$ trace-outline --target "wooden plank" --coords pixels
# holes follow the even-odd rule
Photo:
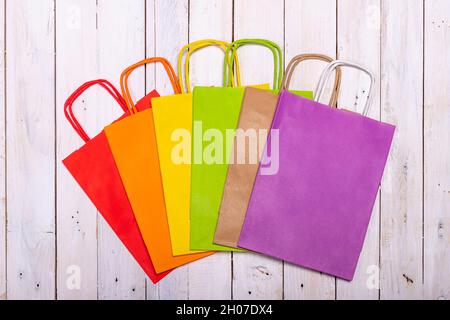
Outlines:
[[[285,5],[285,49],[286,63],[295,56],[304,53],[320,53],[335,57],[336,53],[336,0],[306,0],[302,1],[290,0],[286,0]],[[335,299],[335,278],[287,264],[284,265],[284,295],[285,299]],[[314,90],[325,64],[317,62],[308,62],[298,68],[295,74],[291,85],[292,89],[310,90]]]
[[[55,39],[54,20],[54,0],[35,1],[31,0],[7,2],[7,76],[7,160],[8,219],[7,264],[8,284],[7,293],[9,299],[55,299],[55,294],[55,116],[55,104],[54,43]]]
[[[233,298],[237,300],[247,299],[283,299],[283,262],[274,259],[251,253],[233,253]],[[271,40],[278,44],[283,51],[284,47],[284,0],[249,0],[235,2],[234,31],[234,39],[253,38],[262,38]],[[238,50],[241,67],[242,80],[244,84],[257,84],[267,82],[273,83],[273,54],[269,49],[259,46],[250,45]]]
[[[71,299],[97,299],[97,211],[85,194],[64,166],[62,160],[84,144],[83,140],[78,136],[64,116],[63,107],[66,99],[79,85],[96,77],[96,62],[95,58],[96,42],[96,1],[90,0],[65,0],[57,2],[56,19],[56,59],[57,133],[57,255],[57,287],[58,299],[66,300]],[[87,131],[93,135],[100,130],[101,120],[96,116],[98,107],[96,107],[98,88],[94,88],[80,98],[73,108],[80,122]]]
[[[338,58],[358,63],[364,66],[375,74],[377,87],[373,89],[375,97],[369,117],[380,120],[380,19],[381,11],[380,0],[366,0],[362,1],[340,0],[338,8]],[[337,293],[337,299],[343,300],[354,299],[378,299],[379,293],[379,198],[374,207],[364,247],[360,257],[357,270],[353,282],[338,280],[336,289]],[[368,77],[355,70],[345,68],[343,70],[342,86],[339,105],[357,112],[361,112],[367,100],[367,95],[370,84]]]
[[[381,299],[413,299],[422,297],[422,224],[423,214],[422,210],[423,198],[423,146],[422,125],[423,113],[423,0],[409,0],[407,7],[402,1],[382,0],[382,50],[381,57],[382,73],[381,92],[382,120],[398,126],[382,184],[381,203]]]
[[[169,60],[175,69],[177,65],[177,55],[182,45],[188,43],[188,30],[189,26],[188,17],[188,0],[177,1],[157,0],[155,1],[147,1],[147,56],[151,57],[156,56],[164,57]],[[188,287],[189,279],[188,266],[184,266],[179,268],[171,273],[168,277],[164,279],[155,287],[150,281],[147,286],[147,299],[160,299],[167,300],[172,299],[179,300],[188,299]],[[166,73],[160,65],[147,67],[147,92],[156,88],[161,95],[169,95],[173,94],[173,89]]]
[[[5,182],[6,177],[5,173],[6,165],[5,159],[6,155],[5,126],[5,73],[5,61],[4,56],[5,49],[4,45],[5,25],[5,0],[0,1],[0,53],[1,51],[0,60],[0,161],[0,179],[1,183],[0,188],[0,195],[1,199],[0,206],[0,300],[6,300],[6,193]]]
[[[209,300],[220,299],[229,299],[232,297],[231,280],[231,253],[217,253],[215,255],[189,265],[189,299],[205,299]],[[189,41],[194,41],[207,38],[210,38],[227,41],[232,41],[232,29],[233,15],[232,10],[233,2],[225,0],[190,0],[190,26]],[[218,48],[209,48],[196,53],[192,58],[191,63],[191,78],[193,85],[197,85],[201,84],[222,86],[223,64],[223,54]]]
[[[99,48],[97,54],[98,75],[112,80],[120,89],[119,82],[120,74],[127,67],[145,57],[145,0],[124,1],[120,0],[99,0],[97,10],[98,38]],[[98,294],[100,299],[145,299],[145,275],[136,262],[117,238],[103,219],[99,219],[98,244]],[[143,69],[134,72],[129,83],[134,99],[139,99],[145,95],[145,74]],[[114,119],[120,114],[119,109],[101,108],[98,115],[103,119]],[[109,96],[101,95],[99,99],[99,105],[111,105]]]
[[[450,84],[450,66],[448,58],[450,54],[450,2],[445,0],[425,1],[425,67],[424,146],[424,171],[425,180],[424,191],[424,215],[425,227],[424,269],[425,299],[450,299],[450,279],[448,275],[450,260],[450,155],[450,103],[450,95],[448,91]]]

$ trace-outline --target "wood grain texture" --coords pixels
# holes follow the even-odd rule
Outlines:
[[[114,0],[99,0],[97,11],[97,26],[99,50],[97,51],[98,75],[112,80],[116,87],[120,89],[119,82],[120,74],[127,67],[145,57],[145,0],[128,1]],[[98,276],[99,282],[98,293],[99,299],[145,299],[145,276],[143,272],[127,250],[121,243],[104,220],[99,217],[98,224]],[[129,85],[135,100],[142,98],[145,92],[145,71],[141,69],[134,72],[129,81]],[[117,118],[121,113],[119,108],[100,108],[99,117],[108,123]],[[99,105],[111,106],[111,98],[102,94],[99,98]]]
[[[171,1],[158,0],[154,1],[147,1],[147,57],[157,56],[164,57],[169,60],[176,71],[177,61],[177,56],[181,46],[188,43],[188,1]],[[189,267],[184,266],[174,271],[165,279],[156,286],[148,282],[147,290],[149,299],[160,299],[167,300],[174,299],[179,300],[188,299]],[[147,67],[147,92],[156,88],[161,95],[169,95],[173,94],[173,89],[166,73],[161,65],[151,65]]]
[[[356,62],[368,68],[375,76],[377,80],[374,90],[374,98],[369,117],[380,120],[380,30],[381,6],[380,0],[366,0],[360,1],[340,0],[338,10],[338,58]],[[357,270],[354,279],[351,283],[337,279],[337,299],[341,300],[354,299],[369,299],[374,300],[379,299],[379,197],[375,203],[370,224],[367,233],[364,246],[360,257]],[[343,68],[342,85],[339,103],[341,107],[358,112],[362,111],[367,100],[370,81],[367,76],[354,69]]]
[[[8,1],[6,16],[7,21],[6,44],[8,52],[7,61],[7,85],[6,89],[7,99],[7,178],[8,202],[7,249],[8,299],[55,299],[55,293],[55,128],[55,121],[54,24],[54,2],[50,0],[35,1],[31,0]]]
[[[245,299],[283,299],[283,263],[274,259],[251,253],[233,253],[233,298],[238,300]],[[254,38],[263,38],[276,42],[282,49],[284,45],[284,1],[261,0],[253,0],[249,1],[235,1],[234,34],[235,39]],[[273,83],[273,53],[267,48],[254,45],[247,45],[238,51],[243,84]]]
[[[6,109],[5,100],[5,55],[1,53],[0,58],[0,200],[1,198],[0,205],[0,300],[6,300],[7,297],[6,292],[6,183],[6,156],[5,113]],[[5,0],[0,1],[0,25],[5,26]],[[0,52],[5,53],[5,39],[4,37],[5,33],[0,31]]]
[[[304,1],[286,0],[285,15],[285,50],[286,62],[290,61],[295,55],[306,53],[320,53],[335,57],[336,53],[336,0],[308,0]],[[284,267],[284,297],[289,300],[302,299],[335,299],[335,278],[297,267],[286,263]],[[291,89],[314,90],[325,64],[321,62],[307,62],[298,67],[294,75],[291,85]]]
[[[424,124],[424,220],[424,244],[424,280],[425,286],[424,295],[425,299],[450,299],[450,280],[448,273],[450,262],[450,132],[450,95],[449,91],[450,85],[450,65],[449,61],[450,51],[450,2],[442,0],[436,1],[425,1],[425,59]]]
[[[215,255],[189,265],[189,299],[204,299],[208,300],[223,299],[230,299],[232,296],[231,281],[231,253],[217,253]],[[189,38],[190,42],[206,38],[228,41],[232,41],[232,30],[233,16],[232,9],[233,5],[232,1],[222,0],[190,0],[190,27]],[[191,61],[190,69],[192,85],[211,85],[222,86],[223,64],[224,55],[219,48],[210,47],[200,51],[193,55]]]
[[[261,299],[265,298],[282,299],[450,299],[450,282],[447,274],[450,262],[449,177],[450,75],[450,5],[448,0],[277,0],[271,1],[185,0],[0,0],[0,50],[6,54],[0,56],[0,182],[0,299]],[[397,125],[394,143],[355,278],[352,283],[251,254],[221,253],[177,270],[157,286],[153,286],[61,164],[62,159],[83,144],[62,114],[64,99],[83,82],[96,78],[107,78],[118,86],[121,70],[144,57],[165,56],[175,65],[178,50],[189,41],[210,38],[230,41],[242,37],[267,37],[284,46],[287,62],[296,54],[316,52],[361,63],[377,75],[377,89],[371,117]],[[90,135],[94,135],[121,113],[112,99],[101,90],[93,88],[76,103],[76,114]],[[222,85],[223,54],[216,47],[197,52],[192,58],[191,77],[194,85]],[[262,48],[245,48],[241,50],[243,83],[271,81],[271,58]],[[163,68],[149,66],[135,72],[129,84],[136,100],[155,87],[163,94],[172,94]],[[360,111],[368,82],[358,73],[345,68],[340,105]],[[293,76],[292,89],[313,90],[325,63],[320,62],[308,62],[299,67]],[[81,270],[81,289],[72,291],[67,284],[73,266]],[[378,290],[376,273],[378,265],[381,269]]]
[[[56,15],[56,60],[56,78],[57,154],[57,231],[57,275],[58,299],[97,299],[97,210],[64,166],[62,160],[83,145],[84,143],[65,118],[63,111],[65,101],[74,90],[83,83],[96,77],[96,1],[88,0],[79,1],[75,0],[65,0],[57,2]],[[80,122],[91,136],[95,135],[100,120],[97,115],[97,93],[102,90],[94,87],[81,97],[74,106],[74,111]],[[79,288],[70,278],[77,277],[78,271],[80,278]]]
[[[423,1],[419,0],[408,1],[408,6],[401,1],[383,0],[382,4],[381,91],[381,117],[383,121],[396,125],[397,129],[382,184],[381,203],[381,299],[413,299],[422,297],[422,236],[423,172],[422,167],[423,147],[422,124],[423,106]]]

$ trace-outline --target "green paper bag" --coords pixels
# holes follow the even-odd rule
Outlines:
[[[193,95],[193,119],[191,185],[191,200],[190,215],[191,233],[190,237],[191,245],[191,250],[235,251],[242,252],[242,250],[213,244],[215,231],[228,168],[228,159],[230,159],[234,138],[234,131],[237,127],[242,101],[244,96],[245,88],[195,87]],[[269,85],[256,86],[262,89],[269,89]]]
[[[193,97],[193,116],[192,155],[190,220],[191,228],[191,250],[233,251],[242,252],[242,250],[214,244],[214,237],[228,170],[228,164],[232,153],[235,133],[238,124],[245,88],[239,88],[195,87]],[[274,58],[274,90],[280,90],[283,73],[283,62],[281,50],[278,45],[268,40],[260,39],[243,39],[235,42],[228,48],[224,63],[224,83],[232,86],[232,73],[230,68],[235,68],[234,58],[237,50],[240,46],[251,43],[264,46],[272,51]],[[269,90],[269,85],[255,86],[261,89]],[[239,80],[240,75],[237,69],[235,73]]]

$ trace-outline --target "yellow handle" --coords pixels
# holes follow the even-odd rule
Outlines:
[[[178,68],[179,82],[182,93],[191,93],[191,85],[189,72],[189,68],[190,58],[193,53],[198,50],[205,47],[210,46],[216,46],[222,49],[226,53],[230,45],[231,44],[224,41],[210,39],[204,39],[185,45],[181,50],[178,57]],[[238,59],[237,55],[235,55],[237,79],[237,85],[240,86],[240,72]],[[183,58],[186,51],[186,58],[184,66],[184,72],[185,76],[183,80]],[[231,66],[231,57],[228,60],[229,69],[233,72]],[[233,80],[231,84],[234,87],[236,84],[233,76]],[[224,87],[228,84],[224,83]]]

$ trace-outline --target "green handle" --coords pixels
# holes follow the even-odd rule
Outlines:
[[[250,44],[255,44],[263,46],[268,48],[272,51],[274,58],[274,81],[273,90],[280,90],[281,88],[284,68],[283,67],[283,61],[282,52],[279,46],[275,43],[269,40],[263,39],[242,39],[234,42],[227,48],[226,56],[224,62],[224,83],[231,84],[231,80],[229,74],[228,67],[234,68],[235,62],[235,58],[237,50],[241,47]],[[240,81],[240,74],[236,73],[236,75]],[[231,50],[233,54],[230,59],[229,57]]]

